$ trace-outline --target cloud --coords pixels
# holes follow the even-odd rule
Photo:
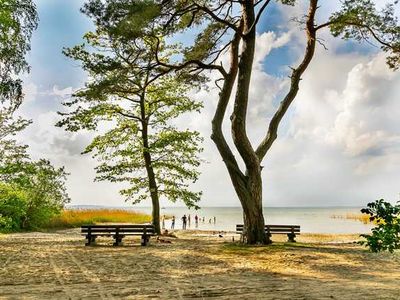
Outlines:
[[[48,91],[48,94],[53,96],[57,96],[63,98],[71,97],[74,91],[72,87],[68,87],[63,89],[58,89],[60,88],[56,85],[54,85],[52,89],[52,91]]]
[[[38,87],[34,83],[30,83],[23,86],[24,102],[33,102],[36,98],[38,95]]]

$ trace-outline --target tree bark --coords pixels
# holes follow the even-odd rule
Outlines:
[[[146,115],[145,100],[145,89],[140,98],[141,121],[142,129],[143,157],[145,162],[145,166],[148,178],[149,188],[150,193],[152,202],[152,224],[154,225],[155,231],[158,235],[161,234],[160,219],[160,207],[159,202],[158,187],[154,171],[152,164],[152,160],[150,152],[148,137],[148,119]]]

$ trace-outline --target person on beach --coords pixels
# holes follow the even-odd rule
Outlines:
[[[162,229],[165,229],[165,215],[163,215],[162,218]]]
[[[184,214],[182,218],[182,229],[184,229],[185,231],[187,223],[187,218],[185,214]]]
[[[174,229],[175,223],[175,216],[172,217],[171,225],[171,229]]]
[[[198,227],[198,219],[199,219],[196,213],[195,218],[195,225],[197,229]]]
[[[215,225],[216,223],[216,218],[215,215],[213,219],[215,220],[213,220]]]
[[[191,225],[191,216],[189,213],[187,220],[188,218],[188,224],[190,228]]]
[[[203,224],[205,221],[205,217],[203,217],[202,220]]]
[[[210,225],[212,223],[212,219],[210,217],[209,222]]]

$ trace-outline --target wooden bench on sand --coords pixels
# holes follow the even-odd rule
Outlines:
[[[265,225],[265,230],[267,237],[269,241],[272,234],[287,234],[289,243],[290,242],[296,242],[295,239],[296,235],[300,235],[300,225]],[[242,236],[243,232],[243,224],[237,224],[236,227],[236,232],[241,234]]]
[[[150,237],[155,235],[154,225],[148,224],[135,224],[133,225],[122,224],[118,225],[85,225],[81,226],[81,234],[84,235],[87,241],[86,241],[85,245],[88,246],[95,243],[97,236],[109,236],[113,237],[115,241],[113,245],[118,246],[122,243],[122,239],[126,236],[141,236],[141,245],[146,246],[150,239]]]

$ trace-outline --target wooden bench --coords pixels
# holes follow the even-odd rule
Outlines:
[[[123,224],[119,225],[85,225],[81,226],[81,234],[84,235],[87,241],[86,241],[85,245],[88,246],[95,242],[98,236],[109,236],[113,237],[115,241],[113,245],[116,246],[122,244],[122,239],[126,236],[133,236],[137,235],[141,236],[141,245],[146,246],[149,241],[151,236],[155,235],[154,226],[150,224],[126,225]]]
[[[270,238],[272,234],[286,234],[288,237],[288,241],[291,242],[296,242],[295,239],[296,235],[300,235],[300,225],[265,225],[265,230],[267,237],[267,238],[270,242]],[[236,227],[236,232],[242,234],[243,232],[243,224],[237,224]]]

